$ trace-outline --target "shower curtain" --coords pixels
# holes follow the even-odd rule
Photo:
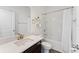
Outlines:
[[[72,8],[68,8],[70,9],[59,10],[61,11],[52,12],[47,14],[46,16],[45,25],[46,23],[45,27],[46,26],[45,30],[46,28],[46,35],[47,41],[51,43],[52,47],[52,49],[59,50],[57,51],[64,52],[71,52],[71,31],[72,25],[71,27],[72,23],[72,10],[73,12]]]

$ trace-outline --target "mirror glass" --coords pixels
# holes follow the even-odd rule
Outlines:
[[[4,9],[0,9],[0,37],[3,37],[14,36],[15,34],[14,30],[15,32],[15,13],[13,11],[9,11]]]

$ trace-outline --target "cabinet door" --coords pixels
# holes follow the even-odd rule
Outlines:
[[[41,41],[38,42],[29,48],[22,53],[41,53]]]
[[[15,13],[11,11],[3,10],[5,9],[0,9],[0,37],[1,37],[14,36],[15,32],[14,33],[15,29]]]

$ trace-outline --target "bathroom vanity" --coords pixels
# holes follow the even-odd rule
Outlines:
[[[23,53],[41,53],[41,41],[38,42],[29,48],[24,51]]]
[[[41,52],[41,46],[40,41],[44,38],[40,35],[28,35],[30,36],[26,36],[24,39],[18,40],[14,39],[16,40],[3,44],[0,45],[0,53],[23,53],[21,52],[26,53],[37,53]]]

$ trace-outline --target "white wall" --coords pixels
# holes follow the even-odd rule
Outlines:
[[[47,9],[45,11],[46,13],[49,12],[58,10],[68,8],[72,6],[46,6],[43,8]]]
[[[43,19],[44,21],[42,13],[45,11],[45,7],[41,6],[43,7],[39,6],[32,6],[31,9],[31,19],[34,19],[36,17],[41,17],[39,18],[41,22],[42,25],[42,23]],[[35,26],[36,25],[32,23],[32,29],[31,29],[33,34],[41,34],[42,33],[42,29],[40,27],[40,29]],[[43,28],[43,27],[42,26],[42,28]]]
[[[33,17],[37,16],[41,16],[42,13],[45,12],[45,7],[41,6],[32,6],[31,9],[31,16]]]
[[[19,6],[0,6],[0,9],[6,9],[4,10],[14,11],[15,13],[16,18],[15,16],[16,20],[16,32],[19,32],[29,34],[31,29],[31,27],[30,23],[31,25],[30,20],[31,22],[30,15],[30,8],[26,6],[27,7],[21,6],[17,7]]]

